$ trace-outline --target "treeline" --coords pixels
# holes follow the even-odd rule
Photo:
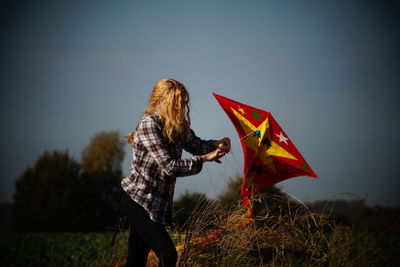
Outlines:
[[[384,233],[393,233],[400,234],[400,207],[389,207],[375,206],[371,207],[366,205],[364,199],[358,199],[349,201],[341,200],[330,200],[318,201],[310,204],[310,209],[319,214],[327,214],[337,224],[348,226],[353,226],[357,232]]]
[[[94,136],[88,146],[82,151],[80,162],[70,157],[67,151],[44,152],[36,161],[34,165],[26,169],[17,180],[15,185],[14,202],[10,204],[3,204],[0,214],[0,227],[7,230],[30,232],[57,231],[107,231],[116,219],[119,207],[120,191],[120,183],[122,172],[121,168],[124,155],[124,143],[117,132],[103,132]]]
[[[125,141],[121,138],[118,132],[102,132],[93,137],[87,147],[82,151],[80,161],[71,158],[67,151],[44,152],[37,160],[33,166],[27,168],[17,180],[13,203],[0,203],[0,231],[46,232],[51,231],[111,231],[115,227],[119,212],[119,207],[122,190],[120,186]],[[307,203],[308,209],[317,216],[329,217],[334,223],[347,226],[353,226],[359,231],[400,233],[400,208],[372,207],[366,206],[363,200],[346,201],[342,200],[327,201]],[[194,210],[198,211],[216,205],[228,210],[233,207],[242,199],[240,195],[241,177],[236,177],[230,181],[225,191],[215,199],[210,199],[204,194],[187,192],[180,196],[174,203],[174,210],[173,221],[177,227],[184,228],[185,224],[192,214]],[[280,214],[289,212],[288,207],[300,204],[286,195],[278,188],[273,186],[263,191],[255,197],[254,206],[255,214],[264,212]]]

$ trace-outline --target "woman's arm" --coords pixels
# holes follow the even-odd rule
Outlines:
[[[185,140],[183,148],[188,152],[194,155],[202,155],[207,154],[213,151],[218,148],[220,148],[222,152],[227,153],[230,151],[231,143],[230,138],[226,137],[220,140],[203,140],[196,136],[193,130],[191,128]]]
[[[226,137],[220,140],[208,140],[206,141],[201,139],[195,135],[194,131],[190,128],[190,132],[185,140],[184,147],[185,150],[194,155],[202,155],[201,157],[203,161],[217,161],[219,164],[220,162],[218,159],[222,157],[229,152],[231,147],[231,143],[230,138]]]
[[[167,175],[176,177],[183,176],[193,175],[198,173],[202,170],[203,158],[199,156],[195,156],[190,158],[182,159],[176,159],[172,157],[167,147],[167,141],[164,135],[160,126],[153,117],[150,116],[145,118],[141,121],[136,133],[140,143],[143,145],[148,152],[150,157],[151,157],[156,161],[159,166]]]
[[[216,140],[203,140],[195,135],[194,131],[191,129],[189,129],[188,135],[184,137],[183,149],[192,154],[193,155],[203,155],[211,152],[217,148],[217,146],[215,146]]]

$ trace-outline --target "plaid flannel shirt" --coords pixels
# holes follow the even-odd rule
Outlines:
[[[168,141],[163,132],[163,123],[155,113],[142,117],[135,131],[133,149],[133,159],[131,163],[130,175],[126,177],[122,180],[121,185],[125,192],[135,201],[148,211],[152,220],[165,225],[171,224],[172,220],[172,211],[173,197],[176,179],[178,177],[193,175],[198,173],[202,170],[203,163],[200,155],[206,154],[215,149],[214,144],[215,140],[202,140],[196,136],[191,128],[186,136],[180,135],[175,138],[173,143]],[[181,160],[182,148],[195,156]]]

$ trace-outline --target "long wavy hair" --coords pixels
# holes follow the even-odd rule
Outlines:
[[[144,114],[149,115],[155,112],[163,122],[164,126],[164,134],[170,142],[174,142],[174,136],[177,134],[184,134],[190,127],[190,123],[189,95],[184,85],[178,81],[170,78],[166,78],[158,81],[154,87],[150,96],[147,108],[144,110]],[[134,132],[131,132],[127,137],[129,144],[133,145],[133,140]]]

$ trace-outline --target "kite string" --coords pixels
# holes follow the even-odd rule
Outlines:
[[[240,138],[239,137],[239,142],[243,139],[247,137],[252,134],[254,133],[252,132],[251,132],[246,135]]]
[[[205,168],[204,168],[206,172],[211,185],[215,193],[216,191],[217,193],[217,189],[212,180],[212,178],[209,172],[207,167]]]
[[[232,155],[232,158],[235,163],[236,164],[232,164],[232,162],[225,157],[225,161],[224,162],[225,166],[224,175],[221,175],[226,185],[228,185],[230,182],[227,176],[227,162],[233,169],[237,169],[239,173],[243,173],[242,169],[240,165],[233,152],[233,148],[231,146],[231,150],[229,154]],[[199,118],[197,119],[204,120],[203,112],[198,109],[194,106],[191,106],[191,111],[198,114]],[[207,168],[205,168],[207,173],[207,175],[211,183],[214,190],[218,191],[216,186],[212,182],[212,178]],[[254,132],[250,132],[250,133],[246,135],[241,138],[234,139],[241,143],[241,140],[251,135]]]
[[[242,168],[239,163],[237,159],[236,158],[233,148],[231,148],[231,150],[229,154],[230,154],[232,158],[236,165],[237,166],[235,166],[231,164],[231,165],[233,168],[237,168],[238,172],[240,173],[242,172]]]

